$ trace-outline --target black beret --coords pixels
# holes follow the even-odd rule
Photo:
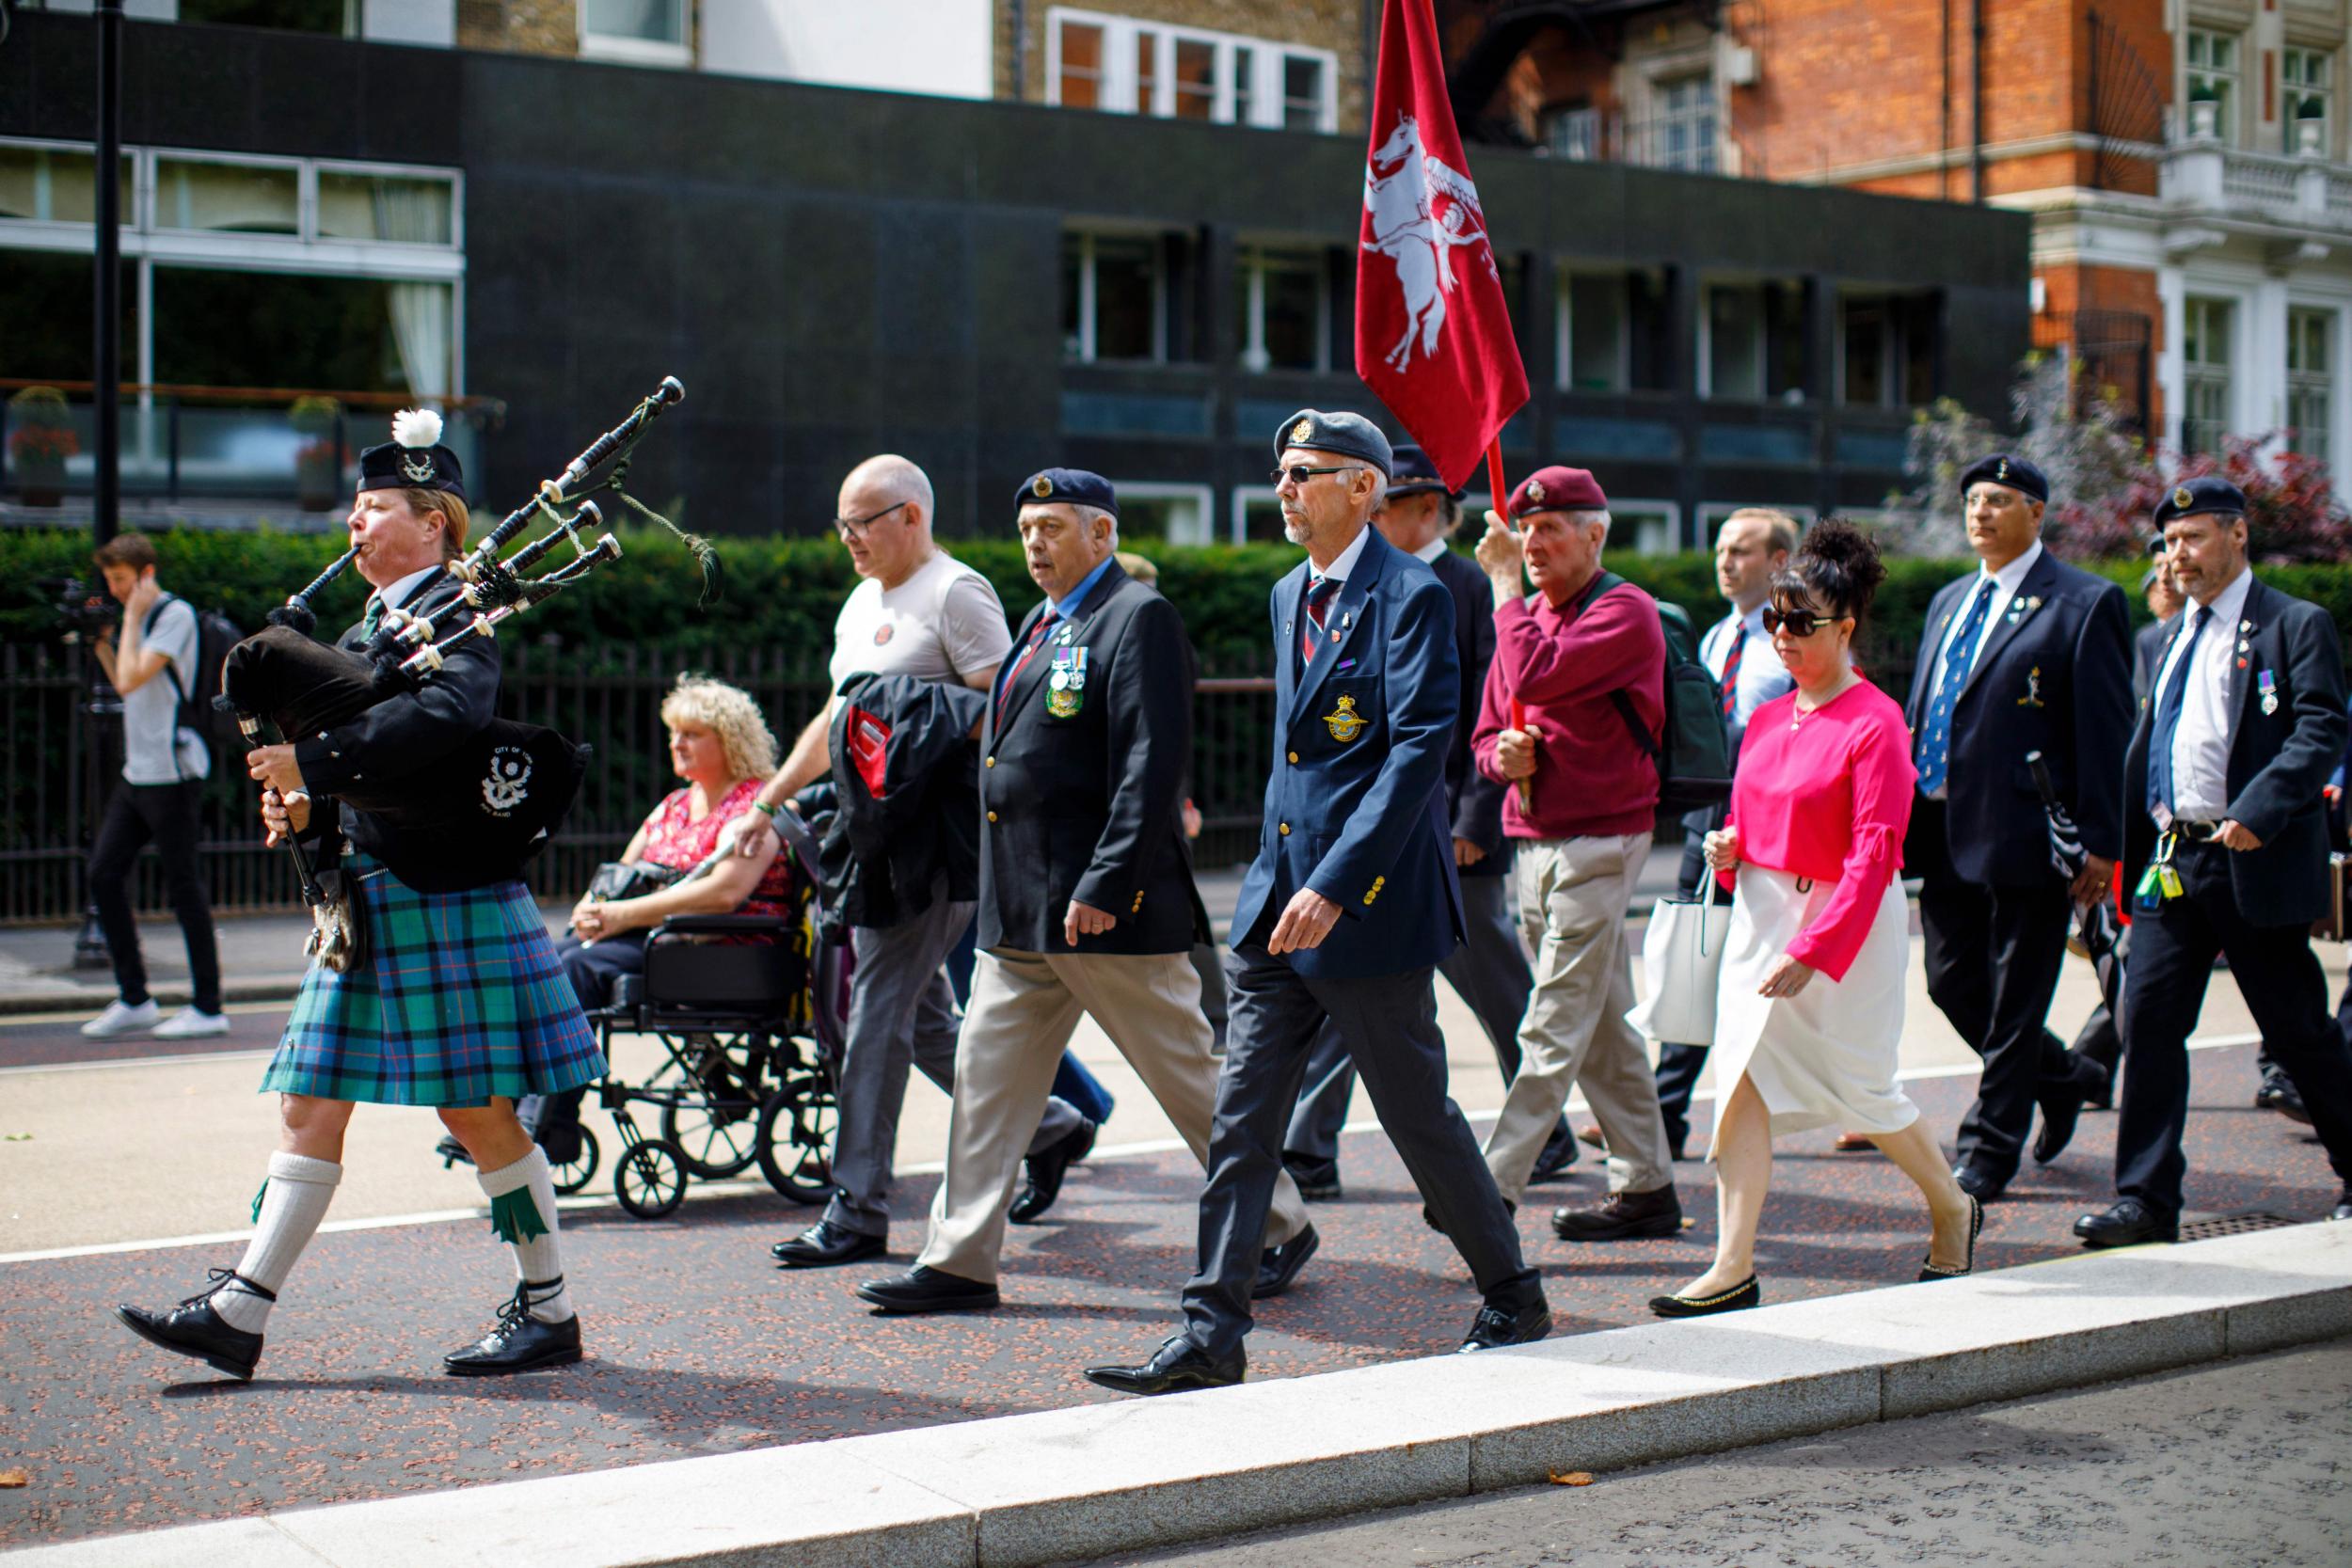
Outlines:
[[[1283,451],[1293,448],[1311,449],[1356,458],[1376,467],[1385,477],[1394,471],[1395,457],[1385,435],[1372,421],[1357,414],[1302,409],[1284,421],[1274,434],[1273,444],[1278,462]]]
[[[1973,485],[1982,482],[1998,483],[2046,503],[2050,495],[2047,479],[2036,466],[2021,458],[2006,453],[1994,453],[1982,458],[1963,472],[1960,482],[1960,491],[1963,499]]]
[[[1449,493],[1458,500],[1460,493],[1451,491],[1443,483],[1424,451],[1419,445],[1407,443],[1394,446],[1392,454],[1393,466],[1389,471],[1388,496],[1391,498],[1425,493]]]
[[[394,440],[364,449],[359,455],[359,491],[415,488],[441,491],[466,500],[462,467],[454,451],[437,441],[444,422],[437,411],[409,409],[401,411],[393,420]]]
[[[1022,484],[1015,497],[1016,505],[1069,503],[1097,508],[1117,518],[1118,506],[1115,489],[1108,481],[1091,471],[1052,467],[1033,475]]]
[[[2230,516],[2243,516],[2246,510],[2245,497],[2239,487],[2221,478],[2210,475],[2178,483],[2158,506],[2153,515],[2154,526],[2160,530],[2175,517],[2202,514]]]

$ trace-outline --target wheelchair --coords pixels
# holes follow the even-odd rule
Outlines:
[[[850,958],[845,946],[823,940],[816,833],[788,811],[774,820],[786,852],[794,857],[799,905],[786,915],[725,914],[672,916],[648,935],[642,974],[617,978],[610,1006],[585,1013],[609,1063],[617,1036],[650,1036],[660,1043],[661,1059],[639,1084],[610,1075],[593,1087],[621,1138],[612,1181],[620,1207],[640,1220],[665,1217],[683,1202],[690,1180],[736,1178],[755,1164],[775,1191],[801,1204],[820,1204],[831,1196],[829,1153],[837,1118],[835,1085],[845,1034]],[[577,1194],[594,1180],[602,1154],[595,1133],[575,1116],[549,1116],[548,1104],[532,1096],[516,1107],[527,1130],[547,1152],[558,1193]],[[657,1132],[649,1136],[636,1119],[638,1109],[656,1113]],[[444,1141],[444,1164],[465,1156]],[[752,944],[724,938],[769,938]]]

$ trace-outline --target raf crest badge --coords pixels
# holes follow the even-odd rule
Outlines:
[[[1343,744],[1353,742],[1370,722],[1356,711],[1354,696],[1348,695],[1339,696],[1337,707],[1331,714],[1325,716],[1324,721],[1333,739]]]
[[[1302,417],[1295,425],[1290,433],[1293,445],[1304,445],[1313,436],[1313,424],[1311,419]]]
[[[1033,479],[1030,488],[1033,496],[1041,499],[1046,499],[1051,495],[1053,487],[1052,483],[1046,476],[1041,473]]]
[[[2027,678],[2026,694],[2017,700],[2017,706],[2042,709],[2045,705],[2041,694],[2041,682],[2042,673],[2038,665],[2030,670]]]
[[[2171,497],[2174,506],[2179,509],[2185,510],[2195,505],[2195,499],[2191,491],[2185,485],[2176,488]]]
[[[2009,479],[2010,461],[2005,457],[1999,460],[1998,466],[1995,476],[1996,481],[2006,483]]]

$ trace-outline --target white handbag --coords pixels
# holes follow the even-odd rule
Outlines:
[[[1712,1043],[1715,1028],[1718,978],[1732,912],[1727,903],[1673,898],[1658,900],[1650,914],[1643,946],[1645,998],[1627,1014],[1628,1022],[1641,1033],[1662,1041],[1707,1046]]]

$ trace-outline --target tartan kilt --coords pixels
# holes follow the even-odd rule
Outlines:
[[[453,894],[423,894],[402,883],[379,862],[353,851],[343,866],[357,879],[369,927],[370,963],[342,974],[313,963],[306,974],[261,1090],[366,1102],[448,1107],[480,1106],[491,1098],[556,1093],[599,1080],[607,1064],[548,939],[539,911],[519,880]]]

